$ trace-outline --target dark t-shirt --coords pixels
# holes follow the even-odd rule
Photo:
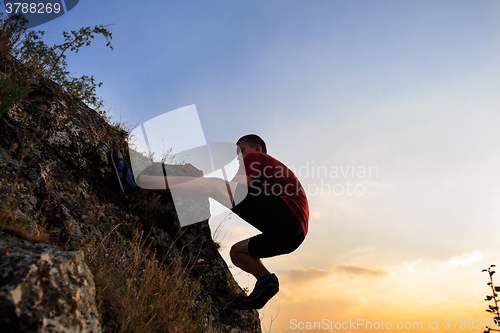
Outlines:
[[[300,182],[291,170],[282,163],[274,158],[264,153],[253,152],[246,155],[241,163],[237,174],[240,175],[247,175],[253,179],[250,185],[258,188],[269,194],[280,196],[301,223],[305,236],[308,230],[308,225],[309,211],[307,198],[304,190]]]

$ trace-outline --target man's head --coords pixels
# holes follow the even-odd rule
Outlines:
[[[258,152],[267,153],[267,150],[265,142],[258,136],[254,134],[249,134],[242,137],[238,140],[236,144],[237,144],[239,151],[242,155],[242,157],[251,152]]]

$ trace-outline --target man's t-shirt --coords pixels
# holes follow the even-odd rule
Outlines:
[[[274,158],[264,153],[253,152],[246,155],[240,165],[237,175],[247,175],[253,179],[250,185],[258,188],[269,194],[280,196],[301,223],[304,233],[304,237],[307,233],[308,227],[309,209],[306,194],[300,182],[291,170],[282,163]]]

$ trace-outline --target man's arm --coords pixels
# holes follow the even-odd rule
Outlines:
[[[232,209],[232,194],[235,190],[236,182],[228,182],[218,178],[190,177],[175,176],[169,177],[154,176],[140,175],[137,183],[142,187],[142,190],[150,191],[167,192],[171,193],[173,196],[186,197],[210,197],[216,200],[220,203],[228,208]]]

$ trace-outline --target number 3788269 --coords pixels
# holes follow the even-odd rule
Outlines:
[[[7,14],[29,14],[27,13],[36,14],[44,14],[59,13],[61,10],[61,5],[58,3],[5,3],[6,9]]]
[[[483,329],[493,328],[498,329],[499,323],[495,318],[491,323],[488,319],[484,320],[480,319],[444,319],[444,329]]]

